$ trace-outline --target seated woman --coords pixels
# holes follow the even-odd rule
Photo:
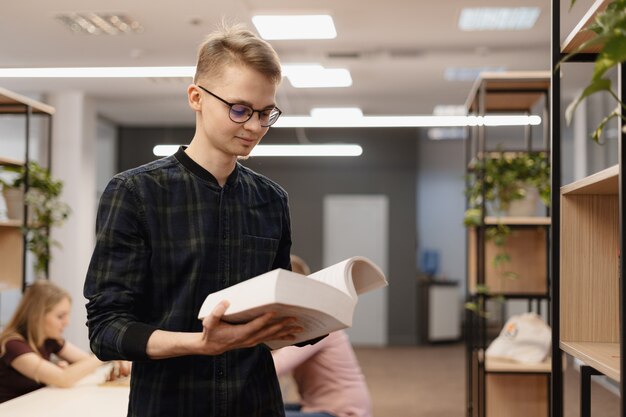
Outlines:
[[[63,332],[68,323],[71,304],[69,294],[49,281],[39,280],[27,288],[12,318],[0,334],[0,403],[6,401],[48,385],[58,387],[69,387],[104,364],[94,356],[87,353],[63,339]],[[120,375],[128,375],[130,367],[126,364],[119,364]],[[52,354],[59,358],[55,363],[51,360]]]
[[[326,338],[314,344],[301,347],[290,346],[272,352],[277,374],[280,377],[291,373],[296,384],[300,399],[300,404],[286,404],[286,417],[372,417],[371,400],[365,379],[347,335],[343,330],[330,333]],[[292,255],[291,262],[293,271],[306,275],[310,275],[310,269],[302,259]]]

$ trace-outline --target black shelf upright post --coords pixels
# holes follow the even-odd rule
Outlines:
[[[549,277],[550,283],[552,330],[552,348],[550,412],[551,417],[563,417],[563,381],[562,356],[559,342],[560,337],[560,205],[561,169],[561,148],[560,83],[560,70],[555,70],[561,58],[560,45],[560,0],[552,0],[551,51],[551,76],[549,106],[550,110],[551,167],[551,217],[550,240],[551,255],[549,260],[551,273]]]

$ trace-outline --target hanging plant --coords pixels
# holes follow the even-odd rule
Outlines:
[[[468,227],[476,227],[482,224],[484,217],[482,212],[483,200],[485,207],[491,208],[498,218],[506,214],[513,202],[526,198],[529,188],[536,188],[540,198],[546,206],[550,206],[550,166],[547,154],[543,152],[503,152],[499,151],[488,155],[483,159],[476,162],[472,171],[467,177],[467,185],[465,192],[468,199],[468,208],[465,213],[464,224]],[[506,250],[506,242],[511,233],[510,227],[501,222],[485,227],[485,236],[487,240],[493,242],[497,249],[495,256],[491,261],[503,278],[512,279],[518,278],[518,274],[513,271],[507,270],[506,266],[510,261],[510,255]],[[465,303],[465,307],[484,317],[488,316],[484,302],[484,297],[479,297],[478,301]],[[485,285],[477,285],[476,293],[483,296],[489,294],[489,288]],[[495,300],[502,301],[502,297]]]

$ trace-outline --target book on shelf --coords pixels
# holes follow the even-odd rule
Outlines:
[[[359,295],[388,285],[385,276],[379,267],[366,257],[355,256],[347,259],[307,276],[283,269],[277,269],[260,275],[208,295],[201,307],[197,318],[202,319],[211,313],[216,306],[223,300],[229,301],[229,305],[222,320],[232,323],[245,323],[267,312],[277,312],[276,320],[286,317],[297,317],[298,325],[304,328],[303,332],[297,334],[295,340],[278,340],[266,342],[269,348],[276,349],[320,337],[334,331],[350,327]]]

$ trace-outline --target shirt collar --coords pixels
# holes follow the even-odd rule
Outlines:
[[[188,146],[180,146],[178,150],[173,156],[186,168],[194,174],[204,180],[212,183],[219,186],[217,179],[212,174],[197,163],[186,154],[185,150]],[[225,185],[233,187],[237,184],[237,182],[239,171],[239,163],[236,163],[235,167],[228,177]]]

